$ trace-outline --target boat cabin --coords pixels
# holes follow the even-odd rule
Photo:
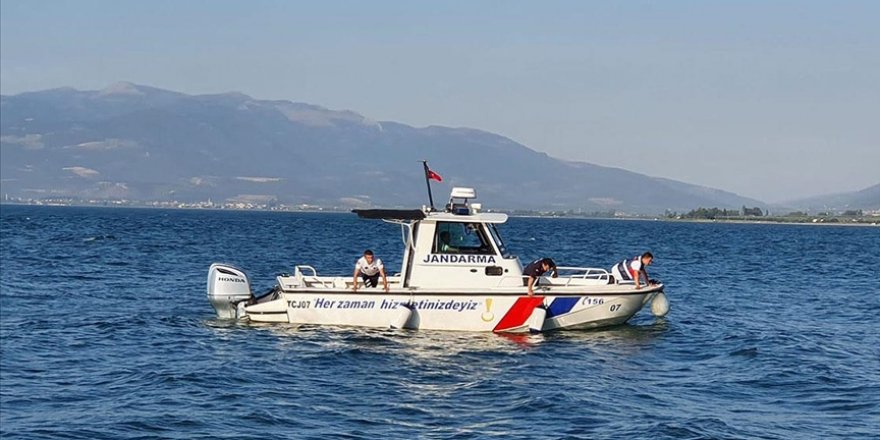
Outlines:
[[[474,188],[452,188],[450,199],[444,211],[437,211],[427,208],[419,210],[353,210],[362,218],[382,219],[387,222],[401,225],[403,242],[405,246],[400,281],[403,288],[441,288],[474,289],[523,286],[522,267],[518,258],[507,251],[495,225],[507,222],[508,215],[500,213],[481,213],[481,204],[469,202],[477,197]]]

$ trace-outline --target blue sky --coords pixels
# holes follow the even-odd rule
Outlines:
[[[96,90],[121,80],[197,94],[238,90],[258,98],[298,100],[337,109],[352,109],[376,120],[392,120],[415,125],[469,126],[498,133],[559,158],[589,162],[716,187],[771,202],[811,195],[859,189],[880,182],[880,1],[735,1],[520,2],[511,1],[422,2],[162,1],[38,1],[3,0],[0,4],[0,92],[7,94],[64,86]]]

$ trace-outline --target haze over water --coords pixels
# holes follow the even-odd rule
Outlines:
[[[878,336],[880,229],[865,227],[727,224],[513,218],[501,230],[510,249],[525,260],[551,255],[561,265],[607,266],[648,249],[657,257],[650,274],[665,281],[672,310],[661,320],[644,310],[627,325],[598,331],[519,336],[472,333],[248,325],[216,320],[205,296],[205,274],[211,261],[231,262],[247,270],[257,291],[271,287],[275,273],[290,272],[294,264],[312,264],[323,274],[348,274],[362,249],[371,247],[393,271],[400,267],[400,234],[395,226],[357,219],[354,215],[1,206],[0,217],[0,435],[4,438],[438,438],[878,438],[880,432],[880,340]]]

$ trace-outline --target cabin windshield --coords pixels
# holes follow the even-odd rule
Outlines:
[[[502,239],[499,232],[494,224],[487,225],[492,237],[496,244],[501,254],[505,258],[510,258],[511,256],[506,248]]]
[[[446,222],[438,222],[434,239],[433,253],[442,254],[493,254],[495,253],[490,241],[480,223]]]

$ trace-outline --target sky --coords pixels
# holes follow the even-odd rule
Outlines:
[[[355,111],[372,119],[396,121],[416,126],[438,125],[476,128],[504,135],[531,148],[564,160],[583,161],[723,189],[771,203],[816,195],[856,190],[880,183],[880,1],[391,1],[77,1],[1,0],[0,5],[0,93],[6,95],[65,86],[95,90],[123,80],[193,94],[238,91],[260,99],[284,99]]]

